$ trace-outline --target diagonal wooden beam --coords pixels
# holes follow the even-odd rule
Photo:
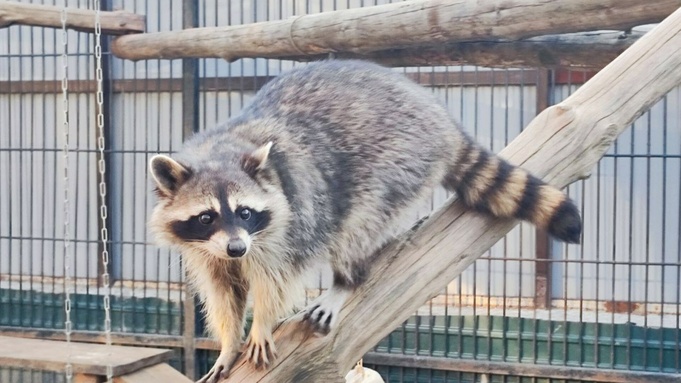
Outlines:
[[[223,58],[230,61],[248,57],[275,58],[326,54],[331,52],[361,54],[387,50],[441,45],[458,42],[493,41],[514,41],[537,36],[608,29],[626,29],[639,25],[658,22],[681,6],[681,0],[542,0],[412,0],[397,3],[297,16],[288,19],[224,27],[209,27],[120,37],[112,44],[112,52],[118,57],[132,60],[212,57]]]
[[[18,3],[14,2],[0,1],[0,28],[8,27],[12,25],[22,25],[61,28],[62,24],[61,19],[62,8],[57,6]],[[119,35],[130,33],[139,33],[145,31],[145,16],[122,11],[102,11],[100,15],[102,33],[106,34]],[[67,28],[87,32],[94,32],[95,10],[74,8],[68,7],[67,12]]]
[[[226,382],[343,382],[342,378],[354,363],[426,301],[435,295],[516,225],[516,221],[491,219],[466,210],[454,199],[443,208],[377,253],[368,282],[354,293],[341,312],[337,329],[325,337],[312,337],[300,324],[300,315],[287,319],[274,334],[279,356],[271,369],[255,370],[240,357]],[[619,134],[674,87],[681,84],[681,8],[648,33],[563,102],[547,109],[536,117],[529,125],[500,155],[532,172],[552,184],[563,187],[579,179],[586,178]]]

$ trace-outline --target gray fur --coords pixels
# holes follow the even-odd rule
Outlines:
[[[253,249],[242,259],[227,262],[245,262],[244,273],[251,287],[267,283],[270,293],[256,299],[254,322],[259,319],[258,299],[264,305],[282,304],[275,314],[284,315],[289,287],[313,261],[322,259],[333,265],[335,297],[346,297],[340,290],[351,290],[363,281],[370,263],[367,259],[391,237],[418,203],[424,200],[436,186],[442,183],[451,190],[456,190],[461,179],[474,180],[487,163],[469,164],[464,169],[474,169],[476,173],[463,174],[458,163],[463,148],[476,153],[483,151],[463,133],[438,100],[429,92],[395,72],[370,63],[355,61],[327,61],[310,64],[281,75],[264,86],[241,114],[223,125],[193,137],[174,158],[191,172],[191,177],[179,187],[175,195],[163,197],[152,219],[152,225],[162,238],[167,229],[162,212],[176,209],[208,194],[217,197],[223,205],[231,193],[251,196],[266,201],[281,201],[268,207],[272,214],[270,227],[252,237]],[[309,308],[307,317],[318,330],[328,332],[342,302],[334,304],[321,301]],[[244,156],[269,143],[274,143],[262,168],[256,172],[244,171]],[[193,257],[225,257],[224,254],[208,254],[166,234],[166,239]],[[488,182],[501,190],[512,169],[504,162],[504,178]],[[484,195],[490,197],[503,192],[483,189]],[[262,332],[271,331],[271,323],[263,323]],[[231,318],[237,324],[241,318]]]

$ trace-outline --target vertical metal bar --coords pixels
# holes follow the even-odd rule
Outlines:
[[[444,319],[443,323],[444,327],[444,337],[445,341],[444,348],[444,356],[449,358],[450,352],[450,338],[449,334],[450,326],[449,303],[449,283],[445,286],[444,309]],[[448,65],[445,69],[444,78],[445,76],[444,94],[444,98],[445,104],[449,109],[449,68]],[[447,198],[451,197],[448,191],[446,194]]]
[[[600,310],[599,306],[600,288],[600,254],[601,232],[601,211],[600,207],[601,199],[601,180],[603,172],[601,171],[602,163],[603,162],[599,161],[596,168],[596,212],[596,226],[595,230],[596,234],[596,261],[594,265],[596,277],[595,280],[595,311],[594,334],[594,342],[593,346],[594,350],[594,367],[598,368],[600,359],[599,355],[600,349],[600,323],[599,316]]]
[[[462,310],[463,308],[463,273],[457,277],[458,285],[457,284],[458,292],[458,301],[457,310],[458,314],[457,323],[458,340],[457,349],[458,350],[457,357],[460,358],[464,356],[464,346],[465,342],[463,340],[464,332],[463,334],[464,323],[465,323]],[[459,120],[463,122],[464,120],[464,88],[463,84],[464,74],[464,69],[462,65],[459,70],[459,94],[460,92],[459,101]]]
[[[585,346],[584,348],[585,329],[583,317],[584,309],[584,283],[581,282],[579,288],[579,337],[580,366],[585,359]],[[581,191],[582,199],[580,208],[583,213],[585,211],[586,201],[586,182],[581,180]],[[584,274],[584,263],[580,261],[580,278],[583,282]],[[580,253],[583,257],[585,246],[584,241],[582,241],[580,245]],[[582,79],[582,83],[586,82],[587,72],[582,72],[583,77]]]
[[[24,242],[23,233],[24,228],[23,197],[23,193],[19,192],[17,198],[18,213],[16,217],[18,222],[17,228],[18,248],[19,260],[18,271],[19,289],[23,298],[25,286],[24,287],[23,268],[24,264],[23,259]],[[21,189],[23,185],[23,153],[20,149],[17,154],[18,160],[15,165],[18,169],[17,179],[16,183]],[[20,64],[17,70],[19,80],[23,85],[24,77],[24,60],[22,44],[19,45]],[[24,326],[24,315],[26,303],[26,299],[20,298],[18,303],[19,311],[18,319],[20,325]],[[24,101],[22,96],[19,103],[18,126],[24,127]],[[18,147],[23,149],[24,141],[24,134],[23,129],[18,131]],[[20,40],[23,40],[22,31],[20,28]]]
[[[161,284],[156,282],[156,297],[159,298],[158,304],[156,304],[156,324],[155,328],[157,332],[162,332],[161,326],[163,322],[162,318],[160,296],[161,298]],[[157,118],[157,124],[156,128],[157,132],[157,141],[160,147],[161,103],[161,92],[155,94]],[[161,267],[161,253],[159,248],[156,248],[154,252],[156,263],[156,274],[157,282],[161,282],[162,278]],[[150,126],[146,131],[147,140],[145,143],[145,163],[148,163],[149,157],[149,137],[153,134]],[[167,275],[166,279],[167,283],[165,305],[166,309],[171,307],[170,290],[170,275]],[[145,60],[145,76],[149,78],[149,66],[150,60]],[[149,185],[149,172],[144,172],[145,185]],[[148,257],[148,248],[146,244],[143,247],[143,257]],[[148,89],[145,89],[145,102],[148,106],[149,95],[150,96]],[[144,211],[148,211],[148,198],[144,199]],[[169,325],[165,331],[171,332],[170,317],[165,322]],[[160,84],[161,80],[161,76],[156,76],[156,83]],[[172,92],[169,97],[172,106]],[[170,273],[171,268],[167,267],[167,273]],[[166,310],[166,316],[168,316],[170,311]],[[148,8],[148,2],[145,2],[145,7]],[[155,64],[161,64],[158,59]],[[145,282],[145,292],[148,285]],[[148,279],[145,272],[145,280]],[[146,110],[150,111],[151,109],[147,107]],[[156,13],[160,13],[160,8]],[[150,14],[146,10],[145,14]]]
[[[662,182],[661,188],[662,188],[661,241],[661,257],[660,262],[664,263],[666,260],[666,222],[667,178],[667,126],[667,97],[662,98],[663,116],[663,131]],[[660,290],[660,328],[658,341],[659,343],[659,371],[662,372],[664,368],[664,335],[665,331],[664,320],[665,292],[665,265],[660,268],[661,277]]]
[[[520,224],[519,243],[519,258],[521,259],[518,263],[519,270],[518,277],[518,304],[517,319],[518,321],[517,340],[518,349],[517,362],[521,362],[524,354],[522,336],[524,329],[524,324],[522,317],[523,303],[522,305],[523,291],[522,285],[523,279],[523,268],[525,264],[522,260],[524,258],[523,253],[523,226]],[[519,117],[519,124],[521,132],[524,128],[525,124],[524,118],[525,106],[524,92],[525,90],[524,75],[524,70],[521,68],[521,79],[519,93],[520,91],[519,110],[520,110]]]
[[[491,248],[486,251],[489,256],[487,263],[487,310],[486,314],[487,318],[487,329],[486,340],[487,346],[486,350],[487,356],[487,360],[491,360],[492,354],[492,323],[493,319],[491,313],[492,295],[493,297],[492,273],[493,263],[491,259],[492,254],[492,250]],[[490,142],[489,147],[490,152],[494,150],[494,104],[495,106],[494,93],[495,86],[494,77],[494,68],[490,68],[490,82],[489,86],[490,90],[490,125],[489,138]],[[506,242],[506,234],[503,239],[504,243]]]
[[[480,260],[476,260],[473,264],[473,284],[472,282],[473,300],[472,306],[473,312],[473,359],[478,359],[478,329],[480,322],[479,317],[477,314],[477,302],[478,290],[477,281],[478,271],[477,267]],[[479,90],[479,77],[478,66],[475,66],[474,71],[474,103],[473,107],[474,119],[474,134],[475,140],[479,142],[480,138],[478,134],[478,118],[479,104],[478,100]]]
[[[648,316],[650,308],[649,302],[650,280],[649,264],[650,262],[650,244],[651,200],[651,143],[651,134],[652,128],[651,113],[649,110],[646,114],[647,125],[646,156],[646,213],[645,254],[644,301],[644,317],[643,340],[644,349],[643,350],[643,364],[647,365],[649,344],[648,335]]]
[[[611,289],[611,300],[613,308],[611,315],[611,326],[610,359],[610,368],[615,369],[616,352],[615,325],[616,290],[617,255],[617,228],[618,216],[617,212],[618,194],[618,158],[617,154],[619,153],[618,140],[615,140],[613,150],[615,154],[613,158],[613,177],[612,181],[614,185],[612,199],[613,208],[612,225],[612,262]]]
[[[194,59],[182,59],[182,105],[183,139],[185,140],[189,138],[198,131],[199,120],[198,115],[199,103],[198,60]],[[195,327],[196,319],[195,310],[196,304],[194,296],[190,293],[185,284],[185,293],[183,305],[183,312],[184,320],[183,335],[184,361],[185,375],[192,380],[196,379],[195,358]],[[192,28],[198,26],[198,4],[197,0],[182,0],[183,29]]]
[[[548,234],[545,230],[536,228],[536,247],[535,286],[535,308],[545,309],[550,306],[551,294],[550,265],[548,261],[551,257],[550,248],[550,242]],[[549,71],[545,69],[537,69],[536,99],[536,116],[549,106]]]
[[[629,170],[631,175],[629,182],[629,202],[628,249],[628,273],[627,280],[630,281],[633,279],[633,235],[634,209],[633,200],[634,202],[634,191],[635,163],[634,156],[630,156]],[[632,359],[631,355],[632,345],[632,326],[627,324],[627,343],[626,348],[627,362],[626,364],[628,369],[632,369]],[[631,133],[630,138],[630,146],[629,150],[631,154],[634,154],[635,148],[635,137],[636,125],[634,122],[629,128]],[[627,299],[630,303],[632,300],[632,283],[628,283],[627,288]],[[627,318],[627,322],[631,323],[632,310],[628,310]]]
[[[35,292],[33,273],[33,252],[34,236],[32,231],[33,229],[34,194],[36,190],[33,184],[33,167],[34,152],[28,152],[26,161],[28,165],[28,185],[31,192],[27,193],[28,204],[27,208],[28,212],[28,230],[27,237],[29,237],[27,255],[28,253],[28,267],[27,274],[29,278],[29,294],[30,304],[29,319],[28,323],[36,323],[36,318]],[[29,107],[32,110],[28,117],[29,121],[24,125],[27,129],[27,146],[31,148],[35,148],[35,141],[33,138],[33,133],[35,122],[34,116],[35,112],[35,93],[31,93]],[[35,70],[35,51],[34,53],[35,44],[31,44],[31,60],[29,73]],[[35,28],[30,28],[30,41],[34,41],[34,32]]]
[[[681,372],[681,340],[680,331],[675,331],[675,341],[676,345],[675,350],[675,365],[676,373]],[[677,329],[681,328],[681,291],[676,289],[675,313],[676,319],[675,328]],[[681,282],[681,235],[677,235],[677,261],[680,265],[676,265],[676,280],[677,284]],[[681,183],[679,184],[678,215],[678,224],[677,228],[681,231]],[[679,158],[679,175],[678,179],[681,180],[681,158]]]
[[[568,292],[569,270],[571,265],[569,248],[566,246],[562,246],[562,253],[564,262],[562,263],[563,299],[563,322],[562,326],[563,330],[563,365],[567,365],[569,360],[568,347],[568,339],[570,324],[567,319],[568,305]],[[572,91],[572,70],[568,68],[568,85],[567,87],[569,95]],[[555,81],[555,71],[550,85],[551,90],[555,89],[556,82]],[[551,103],[555,102],[554,92],[550,92],[550,99]],[[569,187],[567,191],[569,194]]]

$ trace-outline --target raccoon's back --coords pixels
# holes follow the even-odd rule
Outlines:
[[[437,174],[444,171],[446,159],[451,156],[460,134],[444,107],[427,91],[399,74],[373,64],[355,61],[330,61],[311,64],[278,77],[264,87],[236,121],[232,129],[235,134],[249,136],[254,140],[275,142],[271,155],[272,163],[282,181],[282,186],[297,219],[295,225],[299,226],[297,237],[315,248],[345,235],[357,235],[356,230],[368,235],[379,235],[378,231],[396,218],[395,214],[419,197],[425,188],[432,187]],[[267,120],[265,124],[252,123],[260,120]]]

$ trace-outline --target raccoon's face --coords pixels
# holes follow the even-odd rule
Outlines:
[[[157,240],[163,243],[177,245],[182,249],[209,256],[228,259],[240,258],[247,255],[273,232],[272,220],[281,201],[281,196],[276,189],[255,181],[258,173],[264,169],[271,146],[271,142],[244,156],[233,166],[223,164],[193,169],[163,155],[154,156],[150,162],[150,169],[157,186],[159,202],[151,216],[150,227]]]

